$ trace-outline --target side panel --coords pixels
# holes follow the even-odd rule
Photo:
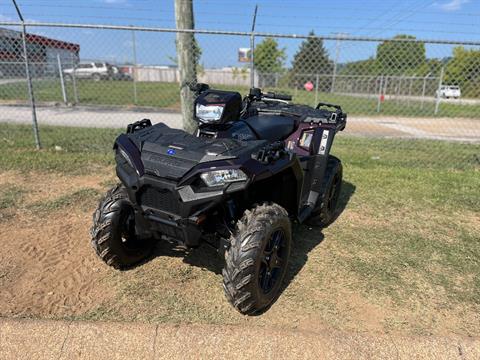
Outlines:
[[[310,147],[310,156],[304,160],[304,168],[306,168],[308,176],[305,176],[301,200],[302,198],[301,204],[308,206],[315,206],[317,199],[321,194],[322,181],[323,181],[331,148],[336,132],[334,128],[326,126],[320,126],[314,129],[314,134],[311,146]]]

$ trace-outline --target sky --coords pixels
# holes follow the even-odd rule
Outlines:
[[[240,1],[210,0],[193,0],[196,29],[239,31],[250,31],[252,24],[252,17],[256,3],[258,7],[256,30],[260,32],[283,34],[307,34],[312,30],[318,35],[330,35],[342,34],[353,36],[391,37],[397,34],[408,34],[424,39],[443,39],[457,41],[480,41],[480,0],[406,0],[402,1],[386,0],[365,0],[361,1],[347,0],[325,1],[299,0],[244,0]],[[174,0],[77,0],[63,1],[41,0],[17,0],[26,21],[127,25],[169,28],[175,28]],[[108,60],[118,62],[133,61],[132,32],[84,29],[32,28],[31,32],[81,44],[81,58]],[[237,48],[250,46],[248,37],[213,36],[201,35],[197,39],[202,49],[201,62],[207,67],[245,66],[237,61]],[[174,63],[175,51],[175,38],[174,34],[135,32],[137,63],[166,65]],[[344,42],[326,41],[325,46],[333,59],[337,53],[339,62],[359,60],[374,56],[377,43],[373,42],[364,43]],[[0,0],[0,22],[16,20],[17,16],[10,0]],[[289,65],[301,41],[296,39],[280,39],[280,46],[286,49],[287,56],[286,65]],[[432,45],[427,47],[427,56],[440,58],[451,55],[451,46]]]

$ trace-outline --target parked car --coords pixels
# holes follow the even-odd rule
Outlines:
[[[75,68],[71,68],[63,70],[64,75],[67,80],[70,80],[75,74],[75,78],[82,79],[91,79],[95,81],[110,79],[113,77],[113,67],[109,64],[105,62],[84,62],[78,64]]]
[[[128,81],[133,80],[133,79],[132,75],[128,72],[128,68],[126,69],[127,68],[118,67],[113,65],[112,68],[112,79],[115,80]]]
[[[442,85],[438,91],[437,89],[437,96],[448,99],[449,98],[453,98],[458,99],[461,95],[461,91],[459,86],[453,85]]]

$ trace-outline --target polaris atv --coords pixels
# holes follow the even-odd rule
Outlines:
[[[119,269],[130,267],[150,255],[156,240],[175,241],[187,248],[196,248],[203,242],[214,246],[225,259],[223,274],[223,285],[227,299],[240,313],[252,315],[263,312],[273,303],[279,294],[286,273],[292,245],[292,220],[301,223],[308,221],[327,227],[335,218],[335,211],[342,181],[342,165],[339,159],[329,154],[335,134],[345,128],[347,116],[339,106],[321,103],[315,108],[290,103],[291,97],[272,93],[263,94],[259,89],[253,87],[243,100],[239,93],[209,89],[207,84],[196,85],[195,117],[199,125],[195,135],[159,123],[153,126],[147,119],[129,125],[126,132],[117,138],[114,145],[117,175],[122,183],[108,191],[93,216],[92,244],[99,257],[110,266]]]

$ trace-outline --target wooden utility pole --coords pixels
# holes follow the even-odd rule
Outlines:
[[[195,57],[196,46],[193,33],[187,32],[177,32],[176,39],[178,65],[180,80],[181,109],[183,120],[183,128],[188,132],[193,133],[196,128],[196,123],[194,120],[194,93],[189,89],[189,85],[196,83],[196,55]],[[193,0],[175,0],[175,8],[176,28],[180,30],[183,29],[194,29]]]

